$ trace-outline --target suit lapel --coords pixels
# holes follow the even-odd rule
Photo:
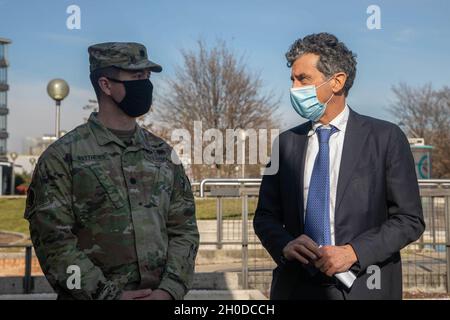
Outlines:
[[[352,174],[359,159],[369,132],[369,127],[364,126],[364,120],[356,113],[351,108],[345,134],[344,142],[338,180],[336,202],[335,215],[338,216],[338,211]]]
[[[294,172],[295,178],[295,194],[297,199],[298,213],[299,214],[300,228],[300,233],[304,224],[304,199],[303,195],[304,181],[304,174],[305,162],[307,146],[308,137],[308,133],[312,126],[310,121],[309,124],[302,128],[302,130],[297,133],[295,141],[294,151],[294,160],[295,168]]]

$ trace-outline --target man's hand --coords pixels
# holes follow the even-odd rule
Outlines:
[[[304,234],[288,243],[283,250],[283,254],[286,259],[290,261],[294,260],[298,260],[300,262],[304,264],[308,264],[310,260],[318,260],[321,256],[321,252],[317,244],[310,238]]]
[[[330,277],[337,273],[344,272],[348,271],[353,264],[357,261],[357,257],[351,245],[346,245],[342,246],[324,246],[319,249],[321,252],[321,258],[314,262],[315,267],[325,274]]]
[[[123,291],[122,296],[121,294],[120,300],[131,300],[148,297],[149,296],[152,294],[152,290],[150,289],[140,289],[142,290],[127,291]]]
[[[156,289],[148,296],[141,298],[134,299],[137,300],[173,300],[172,296],[166,291],[161,289]]]

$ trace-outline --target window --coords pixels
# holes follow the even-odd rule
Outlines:
[[[0,92],[0,108],[6,108],[7,106],[7,93],[5,92]]]
[[[7,48],[7,44],[0,44],[0,60],[4,59],[7,60],[7,53],[8,55]]]
[[[1,68],[0,66],[0,83],[2,84],[6,84],[7,82],[7,69],[5,68]]]
[[[0,131],[8,129],[7,128],[7,116],[5,115],[1,115],[0,118]]]
[[[0,154],[6,154],[6,139],[0,139]]]

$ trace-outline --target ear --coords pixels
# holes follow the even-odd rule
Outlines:
[[[347,78],[347,77],[346,73],[342,72],[339,72],[334,75],[334,80],[332,84],[332,90],[334,94],[338,93],[342,91],[345,85]]]
[[[100,88],[103,92],[105,95],[110,96],[111,94],[111,84],[109,80],[105,77],[100,77],[98,80],[98,84]]]

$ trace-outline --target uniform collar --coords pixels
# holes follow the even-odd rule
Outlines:
[[[98,144],[101,146],[105,145],[109,143],[115,143],[125,148],[128,148],[122,140],[121,140],[109,130],[97,119],[98,112],[92,112],[88,120],[88,125]],[[132,139],[133,145],[147,150],[150,150],[155,147],[157,141],[151,141],[154,139],[149,139],[150,137],[146,134],[146,130],[137,124],[136,123],[137,128]]]
[[[337,128],[340,132],[345,132],[349,116],[350,109],[349,108],[347,104],[346,104],[344,108],[341,112],[341,113],[336,116],[329,124],[324,126],[325,128],[331,125]],[[312,128],[308,131],[308,136],[312,136],[315,132],[318,127],[323,126],[323,124],[318,121],[316,122],[312,122]]]

